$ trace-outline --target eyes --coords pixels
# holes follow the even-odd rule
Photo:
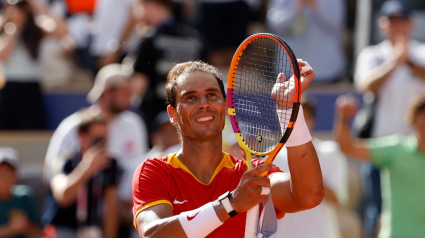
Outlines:
[[[199,96],[195,94],[190,94],[192,95],[189,95],[183,98],[184,101],[188,101],[190,102],[195,101],[199,99]],[[218,97],[218,93],[216,92],[209,92],[206,94],[206,98],[208,99],[212,99],[213,100],[217,98]]]

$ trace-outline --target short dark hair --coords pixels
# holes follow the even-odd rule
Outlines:
[[[107,121],[105,117],[99,113],[93,112],[85,111],[80,113],[83,113],[81,122],[78,125],[78,133],[81,134],[87,134],[91,126],[95,124],[107,124]]]
[[[407,115],[408,121],[412,125],[416,117],[421,111],[425,110],[425,94],[423,94],[413,99],[408,111]]]
[[[316,116],[316,102],[315,98],[314,98],[310,96],[302,96],[301,101],[300,103],[303,108],[304,111],[307,110],[311,111],[312,116],[315,118]]]
[[[219,72],[216,68],[208,64],[201,61],[190,61],[181,63],[174,66],[170,71],[167,77],[167,82],[165,87],[166,93],[166,104],[175,107],[176,105],[176,94],[175,90],[177,78],[182,75],[190,73],[196,71],[211,73],[216,79],[220,87],[220,90],[222,94],[224,99],[226,99],[226,95],[223,81]]]

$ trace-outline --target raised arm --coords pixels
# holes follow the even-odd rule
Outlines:
[[[105,150],[94,147],[86,152],[83,156],[82,161],[78,165],[70,174],[66,175],[62,173],[55,175],[52,179],[50,185],[53,195],[55,199],[60,206],[66,207],[73,203],[77,196],[78,188],[82,186],[89,181],[90,178],[98,172],[108,166],[110,162]]]
[[[366,147],[365,140],[353,140],[353,139],[350,133],[350,121],[354,116],[357,110],[357,103],[354,97],[350,95],[342,95],[337,99],[336,106],[336,119],[334,125],[334,131],[336,139],[340,146],[340,149],[348,156],[350,156],[360,161],[370,161],[370,153],[368,148]]]
[[[306,125],[302,109],[301,107],[292,133],[286,144],[288,156],[288,162],[290,173],[272,175],[271,180],[271,189],[272,197],[275,208],[282,212],[296,212],[312,208],[318,205],[322,201],[324,194],[323,180],[320,166],[316,152],[312,143],[310,134]],[[285,76],[281,74],[274,88],[272,93],[277,103],[279,110],[285,110],[288,105],[287,100],[283,101],[283,99],[275,96],[275,92],[284,91],[284,95],[293,94],[291,87],[286,85],[284,80]],[[311,82],[315,75],[308,63],[299,60],[299,65],[301,69],[301,93],[303,93]],[[285,123],[281,118],[280,122]]]

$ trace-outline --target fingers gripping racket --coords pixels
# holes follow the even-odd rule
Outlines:
[[[277,155],[288,139],[295,124],[300,102],[300,71],[296,57],[285,41],[277,35],[261,33],[250,36],[239,46],[232,60],[228,78],[228,85],[227,103],[231,124],[246,163],[248,169],[252,169],[251,155],[262,156],[268,156],[265,163],[272,163]],[[259,205],[248,211],[245,232],[245,237],[256,237],[257,225],[259,214]]]

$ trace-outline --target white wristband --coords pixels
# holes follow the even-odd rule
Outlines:
[[[296,122],[292,132],[286,143],[286,147],[292,147],[301,145],[311,141],[312,138],[310,134],[309,130],[306,124],[303,112],[303,109],[301,105],[300,105],[298,114]],[[288,109],[290,110],[277,110],[280,123],[281,123],[281,127],[285,130],[286,130],[288,124],[292,113],[292,109]]]
[[[201,238],[205,237],[217,228],[223,224],[218,217],[214,209],[212,202],[210,202],[201,207],[197,209],[185,212],[180,213],[179,218],[180,223],[188,238]]]

